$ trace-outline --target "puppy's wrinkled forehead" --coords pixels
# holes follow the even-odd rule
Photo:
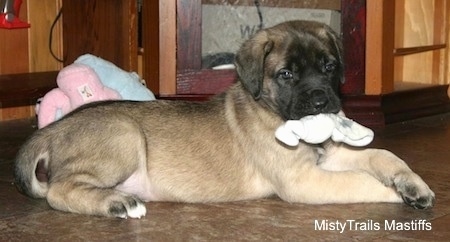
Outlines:
[[[280,28],[272,29],[267,32],[267,37],[275,43],[272,50],[268,57],[266,64],[271,65],[275,70],[286,66],[290,62],[295,61],[296,58],[302,61],[311,61],[319,59],[323,56],[331,57],[336,55],[339,53],[332,53],[334,46],[330,46],[335,40],[330,39],[330,35],[327,29],[318,26],[315,28],[305,29],[300,26],[288,26],[285,28]]]

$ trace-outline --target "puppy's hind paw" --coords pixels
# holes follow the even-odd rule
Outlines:
[[[394,182],[397,190],[402,197],[403,201],[407,204],[411,206],[416,209],[425,209],[433,207],[435,200],[435,194],[421,178],[417,174],[410,172],[406,173],[403,173],[395,177]]]
[[[126,197],[125,201],[116,201],[111,203],[108,211],[110,215],[114,217],[125,218],[125,219],[129,217],[132,218],[140,218],[146,215],[146,208],[143,202],[142,203],[139,199],[132,197]]]

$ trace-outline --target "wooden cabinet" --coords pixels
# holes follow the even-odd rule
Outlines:
[[[448,50],[447,46],[448,34],[448,18],[449,6],[446,0],[367,0],[368,6],[371,10],[367,13],[368,35],[372,37],[367,39],[366,43],[367,49],[367,55],[371,57],[367,62],[366,94],[382,94],[436,85],[448,84]]]
[[[365,68],[364,95],[355,96],[349,95],[343,97],[349,114],[356,119],[374,126],[381,126],[388,123],[450,111],[449,94],[449,48],[448,44],[449,32],[449,15],[450,1],[446,0],[366,0],[366,34],[365,47],[366,51]]]
[[[76,58],[83,54],[90,53],[97,55],[114,63],[124,69],[137,71],[138,65],[138,45],[137,18],[138,16],[136,0],[63,0],[63,41],[64,65],[72,64]]]
[[[448,16],[449,0],[338,0],[300,1],[285,1],[312,7],[322,7],[340,10],[341,16],[342,34],[346,67],[345,72],[346,83],[341,87],[344,108],[349,116],[369,126],[382,126],[387,123],[443,112],[450,111],[450,106],[447,93],[449,80]],[[160,0],[158,1],[142,1],[142,74],[149,88],[161,98],[182,98],[201,99],[224,90],[235,81],[236,73],[232,70],[219,70],[203,69],[201,64],[202,2],[216,2],[222,4],[236,1],[192,0]],[[72,9],[64,13],[64,53],[67,58],[67,63],[71,63],[75,57],[88,52],[98,55],[113,62],[124,69],[137,71],[138,61],[136,0],[84,0],[82,5],[79,0],[63,0],[64,9]],[[238,1],[241,4],[253,4],[254,1]],[[268,4],[279,1],[266,0],[260,4]]]

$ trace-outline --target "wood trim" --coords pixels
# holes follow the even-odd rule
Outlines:
[[[176,94],[176,71],[177,59],[176,55],[177,45],[177,29],[176,20],[177,16],[176,12],[177,0],[168,0],[166,1],[143,1],[142,10],[142,42],[144,51],[143,58],[143,77],[147,83],[147,87],[156,95],[172,95]]]
[[[395,25],[398,26],[405,26],[405,1],[407,0],[395,0]],[[404,80],[404,58],[395,58],[394,61],[394,81],[400,81]],[[394,48],[403,48],[404,44],[405,29],[406,28],[402,27],[400,28],[396,28],[395,33]],[[394,51],[394,56],[395,54],[395,49]]]
[[[197,71],[189,71],[179,72],[177,76],[177,93],[182,95],[191,94],[211,95],[220,93],[224,91],[229,87],[236,81],[237,77],[235,70],[201,70]]]
[[[377,95],[365,95],[347,96],[343,98],[343,108],[347,116],[371,128],[378,128],[383,127],[387,124],[433,115],[446,112],[450,112],[450,100],[447,94],[449,85],[434,86],[412,90],[400,91],[387,94]]]
[[[445,17],[447,9],[445,7],[446,3],[442,0],[435,0],[434,13],[435,11],[434,22],[434,27],[433,34],[434,32],[433,40],[433,44],[438,44],[445,43],[445,35],[447,30],[446,25],[449,25],[445,21]],[[442,59],[445,55],[445,51],[434,51],[432,55],[433,55],[432,60],[433,58],[432,65],[432,75],[431,82],[434,84],[439,84],[440,80],[444,80],[444,74],[446,62],[442,63]],[[447,45],[444,44],[446,49]]]
[[[443,49],[447,48],[447,45],[445,44],[435,44],[437,45],[420,46],[414,47],[398,48],[394,49],[394,55],[397,56],[401,56],[415,54],[431,51]]]
[[[159,22],[160,16],[159,5],[160,7],[159,1],[143,1],[141,10],[142,24],[141,28],[142,40],[142,48],[141,52],[142,56],[143,74],[142,74],[147,86],[153,93],[158,94],[160,91],[160,47],[162,44],[159,37],[160,31],[160,24],[155,24]]]
[[[177,62],[177,20],[177,0],[166,0],[164,1],[159,1],[159,29],[160,27],[159,36],[159,79],[159,94],[176,94],[176,84]]]
[[[174,95],[157,95],[156,97],[157,99],[166,100],[188,101],[193,101],[200,102],[210,100],[215,95],[206,95],[208,94],[200,95],[193,95],[189,94],[185,95],[176,94]]]
[[[394,58],[393,54],[395,38],[395,1],[389,0],[367,0],[367,9],[371,9],[367,13],[367,36],[371,37],[366,39],[366,56],[370,56],[370,60],[366,64],[366,84],[365,93],[369,95],[377,95],[387,93],[394,91]]]
[[[121,54],[124,62],[127,67],[125,70],[137,72],[138,70],[138,23],[137,2],[136,0],[125,1],[121,1],[126,3],[118,8],[122,8],[122,15],[116,17],[128,19],[128,21],[123,20],[120,22],[125,34],[122,38],[126,41],[125,44],[128,47],[123,49]]]
[[[142,1],[141,14],[141,30],[142,47],[139,51],[138,54],[142,56],[142,64],[143,68],[142,73],[142,77],[145,81],[147,86],[153,93],[158,94],[159,92],[159,75],[160,69],[159,65],[160,51],[160,40],[159,42],[160,25],[155,23],[159,23],[160,16],[159,11],[159,1]]]
[[[450,27],[448,23],[450,23],[450,4],[448,1],[444,1],[444,5],[445,13],[444,17],[443,22],[446,23],[443,27],[442,31],[444,31],[442,39],[443,41],[444,42],[448,44],[450,40],[449,41],[450,35]],[[448,64],[449,62],[450,64],[450,48],[447,48],[444,52],[443,63],[448,63],[443,66],[443,79],[442,77],[443,84],[449,84],[450,82],[450,78],[449,74],[450,68]],[[448,91],[448,95],[450,98],[450,88]]]
[[[446,29],[448,24],[445,20],[448,13],[447,12],[447,0],[433,0],[435,1],[434,8],[434,21],[433,28],[434,26],[433,33],[434,33],[433,40],[433,44],[436,45],[444,43],[446,43],[446,35],[447,29]]]
[[[272,7],[295,8],[300,8],[321,9],[340,10],[340,0],[331,0],[309,1],[285,0],[268,0],[260,2],[261,6]],[[254,0],[202,0],[202,4],[215,4],[220,5],[227,4],[231,5],[250,6],[254,6]]]
[[[341,0],[341,16],[342,36],[344,48],[345,75],[345,82],[341,88],[341,93],[344,95],[360,95],[365,93],[365,86],[366,76],[365,72],[366,58],[365,48],[366,48],[366,0]]]
[[[405,26],[405,1],[407,0],[394,0],[395,2],[395,26]],[[405,28],[403,27],[399,27],[401,28],[396,28],[395,33],[395,43],[394,47],[397,48],[401,48],[404,46]]]
[[[177,49],[182,51],[177,51],[177,70],[178,72],[191,69],[195,70],[199,70],[203,67],[201,66],[202,56],[202,43],[201,39],[202,35],[202,13],[201,0],[177,0]]]

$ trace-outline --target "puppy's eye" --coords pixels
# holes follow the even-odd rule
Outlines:
[[[292,72],[286,69],[282,69],[278,72],[277,77],[280,78],[281,78],[285,80],[288,80],[293,78],[293,76]]]
[[[327,72],[331,72],[335,71],[336,67],[337,67],[336,64],[332,63],[327,63],[326,65],[325,63],[324,70]]]

